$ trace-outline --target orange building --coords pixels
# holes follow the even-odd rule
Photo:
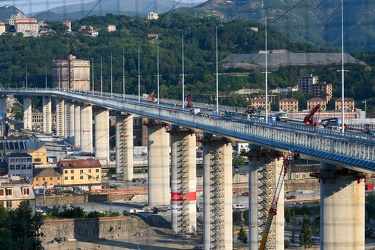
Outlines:
[[[283,98],[283,99],[279,101],[279,111],[293,112],[297,112],[298,110],[298,101],[293,98]]]

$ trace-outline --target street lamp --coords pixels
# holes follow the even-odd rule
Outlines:
[[[361,102],[365,104],[365,120],[367,116],[367,100],[365,100]]]

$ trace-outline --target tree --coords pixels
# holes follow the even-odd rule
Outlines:
[[[305,248],[313,246],[312,245],[313,241],[312,236],[312,232],[311,228],[309,224],[309,221],[306,214],[305,213],[304,217],[301,231],[299,236],[300,242],[300,246],[304,246]]]
[[[232,162],[232,166],[235,167],[241,166],[245,165],[245,158],[243,156],[236,154],[237,155],[233,155]]]
[[[243,227],[241,227],[239,232],[238,234],[238,238],[236,238],[242,242],[242,243],[246,244],[248,241],[247,233]]]
[[[249,220],[249,211],[247,208],[243,213],[243,218],[246,224]]]
[[[32,209],[26,201],[22,201],[19,206],[19,207],[14,210],[9,211],[8,226],[11,231],[11,239],[15,249],[34,249],[36,250],[43,249],[41,239],[44,235],[40,232],[40,228],[43,224],[43,219],[41,213],[37,213],[36,212],[34,216]]]

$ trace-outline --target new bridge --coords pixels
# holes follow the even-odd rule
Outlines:
[[[364,249],[365,235],[364,209],[365,199],[364,182],[368,173],[373,173],[375,169],[375,142],[372,138],[360,136],[356,133],[347,132],[343,133],[321,129],[316,130],[313,126],[286,122],[267,123],[261,120],[235,119],[216,115],[208,117],[192,115],[189,109],[178,108],[174,102],[149,103],[146,98],[129,95],[108,94],[91,91],[71,91],[55,89],[6,89],[0,90],[1,100],[0,111],[4,111],[6,95],[16,95],[23,96],[24,113],[24,129],[31,129],[31,96],[43,96],[43,131],[48,134],[51,130],[52,99],[56,102],[57,135],[69,140],[84,151],[93,152],[98,159],[109,157],[108,130],[109,110],[116,110],[116,162],[117,172],[123,180],[132,180],[132,152],[133,146],[132,117],[136,115],[147,118],[148,133],[149,191],[149,206],[172,205],[172,229],[181,234],[196,232],[196,140],[203,142],[204,249],[232,249],[232,157],[231,142],[236,141],[245,141],[251,143],[251,149],[246,155],[249,159],[249,217],[250,239],[249,249],[257,249],[267,218],[267,210],[274,194],[278,175],[285,159],[297,157],[321,161],[321,172],[313,174],[321,182],[321,249]],[[284,229],[283,198],[278,202],[278,211],[268,238],[268,248],[283,248]],[[93,146],[93,133],[95,133],[95,150]],[[95,131],[92,124],[93,115],[95,122]]]

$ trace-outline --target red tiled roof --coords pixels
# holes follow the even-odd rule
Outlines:
[[[64,159],[66,160],[61,160],[59,163],[60,166],[65,169],[68,168],[100,168],[102,167],[99,161],[100,160],[92,159],[84,159],[86,160],[78,159],[67,159],[69,160]]]

